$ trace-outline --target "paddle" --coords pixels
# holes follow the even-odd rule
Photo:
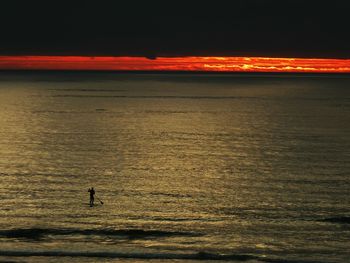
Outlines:
[[[102,201],[97,197],[96,197],[100,202],[102,205],[104,204],[103,201]]]

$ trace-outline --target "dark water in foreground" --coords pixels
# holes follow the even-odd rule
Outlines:
[[[260,262],[350,262],[350,78],[325,76],[181,75],[158,75],[74,73],[0,73],[0,201],[0,260],[39,262],[61,261],[84,262],[104,261],[133,262],[203,262],[217,260]],[[92,186],[96,188],[98,197],[105,203],[89,208],[87,189]]]

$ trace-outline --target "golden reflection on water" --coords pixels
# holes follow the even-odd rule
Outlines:
[[[229,251],[233,249],[244,250],[252,246],[260,251],[271,250],[279,251],[285,242],[290,242],[281,229],[295,231],[300,227],[316,228],[312,223],[293,221],[296,217],[327,213],[328,209],[341,210],[344,203],[336,200],[348,200],[346,185],[333,187],[328,184],[317,184],[319,176],[324,180],[334,178],[343,170],[349,169],[349,165],[345,162],[349,128],[345,123],[347,113],[326,100],[299,100],[313,94],[307,82],[301,90],[299,82],[284,83],[283,89],[276,88],[275,83],[223,82],[165,82],[150,80],[146,81],[72,82],[31,82],[29,86],[21,82],[0,84],[0,113],[0,159],[4,205],[0,224],[3,228],[16,227],[138,229],[156,229],[202,233],[193,237],[174,237],[163,239],[134,240],[133,245],[149,248],[206,249]],[[87,189],[92,186],[96,188],[98,197],[105,203],[89,210]],[[117,242],[101,238],[101,244]],[[337,134],[336,139],[327,137],[328,132]],[[123,241],[118,246],[130,246],[129,241]],[[302,247],[302,243],[293,243],[294,248]],[[337,96],[328,91],[327,96]],[[324,149],[334,154],[328,156]],[[337,104],[345,103],[339,98]],[[302,183],[306,180],[315,184]]]

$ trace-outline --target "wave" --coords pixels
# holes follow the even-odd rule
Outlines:
[[[326,222],[335,223],[347,224],[350,224],[350,215],[349,217],[347,216],[344,216],[340,217],[334,217],[326,218],[320,221]]]
[[[199,234],[190,232],[183,232],[167,231],[153,230],[131,229],[122,229],[118,230],[108,229],[52,229],[32,228],[27,229],[20,229],[0,230],[0,237],[13,238],[41,239],[49,235],[82,235],[89,236],[93,235],[97,236],[120,237],[131,239],[137,239],[148,238],[161,237],[184,236],[199,236]]]
[[[97,252],[63,251],[0,251],[0,256],[17,257],[29,257],[33,256],[38,257],[80,257],[103,258],[133,259],[142,259],[153,260],[157,259],[168,260],[203,260],[207,261],[211,260],[230,261],[247,261],[256,260],[260,262],[277,263],[315,263],[315,261],[295,260],[262,257],[253,255],[241,254],[223,254],[202,252],[194,253],[134,253],[112,252]]]
[[[53,97],[84,98],[107,98],[130,99],[178,99],[201,100],[250,100],[269,101],[273,100],[304,101],[333,101],[335,98],[317,98],[309,97],[311,98],[299,97],[284,98],[282,97],[271,97],[263,96],[259,97],[253,96],[215,96],[187,95],[107,95],[79,94],[58,94],[56,95],[51,95],[48,97]],[[336,98],[339,100],[346,101],[350,101],[350,98],[344,97],[346,98]],[[32,95],[35,96],[41,96],[39,95]]]
[[[61,95],[53,95],[50,97],[60,97],[81,98],[120,98],[141,99],[212,99],[216,100],[221,99],[225,100],[240,99],[263,99],[265,98],[251,97],[229,96],[179,96],[173,95],[175,96],[157,95],[105,95],[81,95],[67,94],[63,94]]]
[[[58,91],[64,91],[81,92],[124,92],[128,90],[116,89],[87,89],[71,88],[58,88],[56,89],[51,89],[49,90]]]

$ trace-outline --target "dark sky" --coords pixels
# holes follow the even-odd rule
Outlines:
[[[188,55],[205,56],[263,56],[286,57],[321,57],[350,58],[350,11],[348,1],[330,0],[324,1],[302,0],[257,0],[207,1],[165,1],[105,1],[101,0],[89,1],[60,1],[56,0],[44,1],[0,1],[0,55],[111,55],[154,56],[184,56]]]

